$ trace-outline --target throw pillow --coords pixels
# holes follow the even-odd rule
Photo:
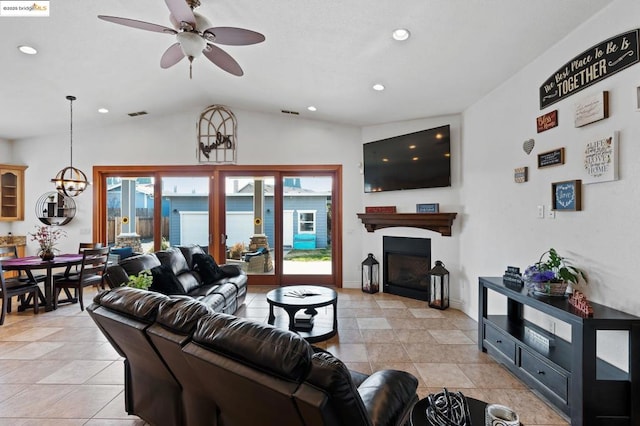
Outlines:
[[[200,254],[196,253],[193,257],[194,262],[197,267],[196,269],[200,275],[204,284],[210,284],[221,279],[222,278],[227,277],[223,270],[219,267],[211,255]]]
[[[238,266],[234,265],[224,265],[220,266],[220,268],[223,273],[225,277],[235,277],[241,274],[241,270]]]
[[[166,265],[160,265],[151,269],[151,273],[153,277],[153,281],[149,289],[150,290],[169,295],[186,295],[184,288],[172,270],[170,266]]]

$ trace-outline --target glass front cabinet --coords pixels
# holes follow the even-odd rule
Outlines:
[[[24,171],[28,166],[0,164],[0,221],[17,221],[24,220]]]

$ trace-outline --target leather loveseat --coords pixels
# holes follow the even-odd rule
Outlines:
[[[153,283],[149,290],[171,295],[184,295],[197,299],[209,306],[216,312],[221,312],[232,314],[242,305],[246,296],[247,286],[247,276],[245,272],[233,265],[216,265],[212,258],[205,253],[199,245],[179,246],[156,252],[131,256],[114,265],[107,267],[105,279],[110,288],[119,287],[126,284],[130,275],[136,275],[145,270],[151,271],[153,278]]]
[[[172,296],[125,287],[119,287],[98,294],[87,311],[125,361],[125,404],[127,412],[155,425],[174,425],[271,426],[325,425],[338,426],[404,425],[416,400],[417,379],[409,373],[395,370],[381,370],[370,375],[349,371],[341,361],[328,352],[315,348],[294,332],[213,311],[210,307],[190,297]]]

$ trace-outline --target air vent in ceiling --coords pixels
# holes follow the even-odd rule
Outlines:
[[[295,111],[283,110],[280,111],[285,114],[295,115],[299,115],[299,112]]]
[[[127,114],[131,117],[134,117],[142,115],[144,115],[149,114],[145,111],[139,111],[137,112],[129,113]]]

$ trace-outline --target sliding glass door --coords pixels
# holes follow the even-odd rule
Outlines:
[[[131,247],[138,252],[150,252],[177,245],[197,244],[208,250],[218,263],[233,263],[246,271],[251,285],[316,284],[342,286],[341,223],[341,166],[318,165],[304,166],[269,166],[207,165],[203,166],[95,166],[93,182],[96,211],[94,218],[94,241],[107,241],[110,246]]]
[[[282,241],[283,275],[332,275],[332,237],[331,232],[332,176],[295,176],[287,175],[282,178],[283,197],[282,218]]]

